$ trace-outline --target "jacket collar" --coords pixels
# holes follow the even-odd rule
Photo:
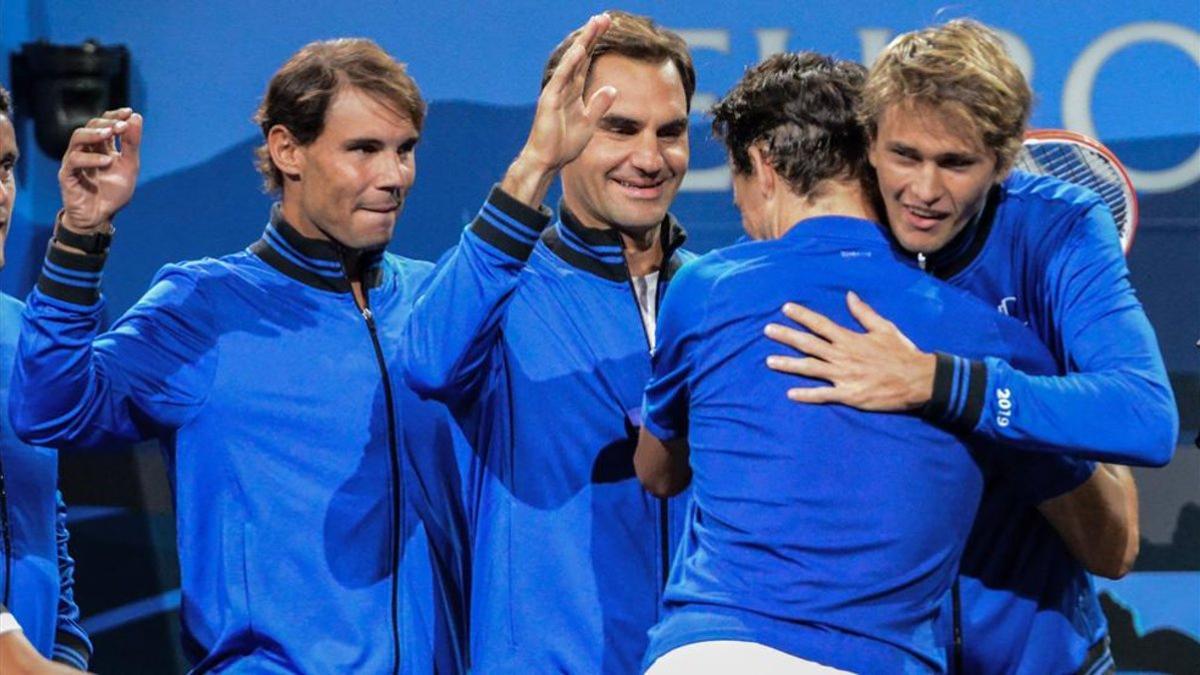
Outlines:
[[[571,266],[608,280],[620,282],[628,281],[630,277],[623,250],[623,241],[616,229],[599,229],[586,227],[560,202],[558,210],[560,217],[553,227],[547,228],[542,235],[542,240],[549,250]],[[674,216],[668,213],[660,225],[660,237],[662,242],[665,278],[669,278],[682,264],[675,252],[680,248],[686,239],[686,233]]]
[[[925,271],[940,279],[949,279],[963,270],[978,256],[987,240],[994,221],[997,208],[1004,198],[1005,192],[1002,184],[997,184],[990,189],[982,209],[953,239],[940,249],[925,256]],[[905,251],[896,242],[896,247],[910,260],[917,260],[916,254]]]
[[[285,275],[312,287],[340,293],[349,293],[351,289],[350,282],[345,273],[346,263],[352,255],[362,255],[361,264],[368,265],[364,280],[367,288],[377,287],[382,281],[381,265],[384,249],[359,254],[332,241],[312,239],[303,236],[281,216],[281,204],[277,203],[271,209],[270,220],[264,231],[262,238],[250,246],[249,250],[269,265]]]

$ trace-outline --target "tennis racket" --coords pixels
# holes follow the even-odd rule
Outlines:
[[[1138,224],[1138,206],[1136,193],[1127,172],[1115,154],[1097,140],[1075,132],[1048,129],[1028,131],[1021,150],[1014,164],[1014,168],[1030,173],[1051,176],[1086,188],[1098,194],[1108,206],[1116,223],[1123,252],[1127,255],[1132,245]]]

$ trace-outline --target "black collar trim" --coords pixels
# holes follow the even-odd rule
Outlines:
[[[560,217],[553,227],[547,228],[541,236],[542,241],[553,253],[572,266],[605,279],[618,282],[628,281],[630,277],[623,249],[623,241],[616,229],[587,228],[561,202],[559,208]],[[672,214],[666,214],[660,226],[660,233],[663,249],[665,274],[663,279],[670,278],[682,263],[675,254],[686,239],[686,233]]]
[[[363,279],[367,288],[377,287],[382,281],[381,263],[383,256],[383,250],[359,253],[343,247],[335,242],[304,237],[282,217],[279,203],[272,207],[270,220],[261,239],[250,246],[249,250],[269,265],[287,276],[315,288],[341,293],[351,292],[351,286],[345,272],[347,260],[354,255],[360,255],[359,263],[368,266]]]
[[[986,243],[993,225],[997,208],[1004,198],[1004,189],[998,184],[991,188],[979,215],[970,223],[943,248],[926,256],[925,271],[939,279],[949,279],[965,269],[968,265],[976,259]],[[915,254],[908,253],[908,258],[915,259]]]

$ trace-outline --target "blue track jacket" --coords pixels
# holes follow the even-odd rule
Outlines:
[[[1029,375],[994,357],[970,362],[965,385],[972,394],[957,416],[945,405],[951,379],[940,361],[931,413],[934,418],[981,437],[1027,449],[1066,453],[1101,461],[1161,467],[1171,459],[1177,440],[1179,416],[1154,333],[1131,285],[1111,214],[1097,195],[1056,179],[1015,172],[992,191],[980,217],[943,249],[926,260],[926,271],[991,303],[998,311],[1028,324],[1055,356],[1061,377]],[[1015,506],[1014,486],[1002,480],[988,484],[963,560],[961,584],[964,671],[972,673],[1023,673],[1072,672],[1108,658],[1104,649],[1089,652],[1108,631],[1091,579],[1036,510]],[[1007,401],[1020,401],[1021,415],[1006,407]]]
[[[74,600],[74,562],[67,549],[66,508],[57,489],[58,457],[54,449],[26,445],[17,438],[8,420],[8,390],[23,305],[16,299],[0,293],[0,606],[6,606],[21,625],[26,638],[43,656],[85,670],[93,647],[79,623],[79,611]]]
[[[850,217],[822,216],[800,221],[779,239],[741,244],[712,252],[681,269],[663,303],[652,379],[646,390],[644,424],[660,440],[686,439],[690,448],[693,506],[665,595],[666,617],[653,629],[646,664],[675,647],[705,640],[744,640],[766,645],[804,659],[858,674],[945,671],[945,640],[939,625],[987,474],[997,472],[1018,478],[1032,504],[1077,483],[1078,466],[1091,464],[1059,456],[1019,452],[947,432],[910,415],[864,412],[838,405],[796,406],[781,394],[797,382],[792,376],[763,369],[762,364],[778,347],[761,332],[787,301],[797,301],[846,326],[858,326],[846,308],[845,292],[852,287],[923,349],[1002,356],[1030,372],[1053,372],[1052,357],[1029,330],[966,293],[931,278],[896,258],[882,224]]]
[[[413,310],[404,349],[408,382],[417,392],[447,402],[462,421],[475,450],[470,506],[476,524],[471,629],[472,668],[481,673],[635,673],[647,644],[646,632],[659,615],[661,591],[682,520],[682,500],[662,501],[643,491],[631,463],[640,421],[641,392],[650,374],[650,351],[617,232],[583,228],[566,212],[548,229],[549,214],[528,209],[496,188],[457,246],[439,264]],[[662,231],[666,262],[658,293],[685,256],[677,250],[684,234],[669,216]]]
[[[417,673],[460,671],[465,633],[465,547],[455,538],[465,533],[465,516],[459,507],[453,424],[441,406],[419,400],[398,378],[400,335],[418,285],[432,266],[380,253],[366,281],[369,313],[357,308],[334,245],[304,238],[281,219],[277,206],[261,240],[240,253],[162,268],[148,293],[107,332],[97,335],[103,307],[98,288],[103,256],[70,255],[52,247],[24,314],[11,409],[15,428],[28,441],[83,448],[117,440],[161,438],[174,490],[181,575],[184,645],[198,672]]]

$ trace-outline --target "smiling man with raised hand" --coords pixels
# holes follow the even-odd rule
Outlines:
[[[104,304],[98,290],[117,212],[131,199],[138,172],[143,118],[127,109],[106,113],[75,132],[59,173],[63,204],[41,276],[24,313],[12,408],[14,426],[27,440],[79,448],[153,437],[161,440],[175,493],[185,649],[197,671],[343,673],[456,672],[464,670],[465,520],[456,482],[453,423],[442,406],[421,401],[403,385],[396,367],[401,331],[419,284],[433,266],[384,253],[415,175],[415,148],[426,110],[417,87],[401,65],[367,39],[314,42],[293,55],[272,78],[256,117],[264,138],[258,161],[268,189],[281,196],[260,239],[239,253],[164,267],[145,296],[108,331],[98,334]]]
[[[527,143],[455,250],[441,263],[418,301],[407,331],[406,374],[414,390],[449,403],[471,434],[478,478],[470,509],[477,513],[472,600],[472,665],[480,672],[559,673],[630,673],[636,671],[646,645],[646,631],[657,619],[662,586],[681,520],[680,502],[652,498],[637,482],[632,463],[642,391],[649,374],[658,298],[683,260],[681,228],[667,212],[688,166],[688,113],[696,77],[684,40],[643,17],[614,12],[594,18],[554,49],[544,71],[542,92]],[[539,204],[560,168],[563,194],[556,223]]]
[[[1111,213],[1097,195],[1059,180],[1010,171],[1028,122],[1032,96],[1027,82],[992,30],[965,19],[898,36],[871,67],[859,113],[871,139],[869,152],[893,239],[913,264],[1028,324],[1056,357],[1056,376],[1030,375],[1001,358],[970,359],[958,354],[923,351],[865,303],[851,299],[849,308],[866,333],[834,327],[812,310],[792,304],[784,311],[812,333],[775,324],[771,336],[806,353],[807,357],[773,356],[770,367],[825,381],[831,386],[794,388],[788,395],[803,403],[841,403],[865,410],[913,410],[944,427],[1020,448],[1113,462],[1158,466],[1170,461],[1178,433],[1177,411],[1154,333],[1134,292]],[[1116,577],[1130,570],[1138,545],[1136,488],[1126,467],[1099,463],[1080,473],[1076,488],[1037,507],[1056,522],[1057,535],[1034,508],[1015,505],[1017,486],[1002,480],[989,485],[963,561],[960,633],[962,665],[969,672],[1099,672],[1112,669],[1105,624],[1091,579],[1072,555],[1095,573]]]

